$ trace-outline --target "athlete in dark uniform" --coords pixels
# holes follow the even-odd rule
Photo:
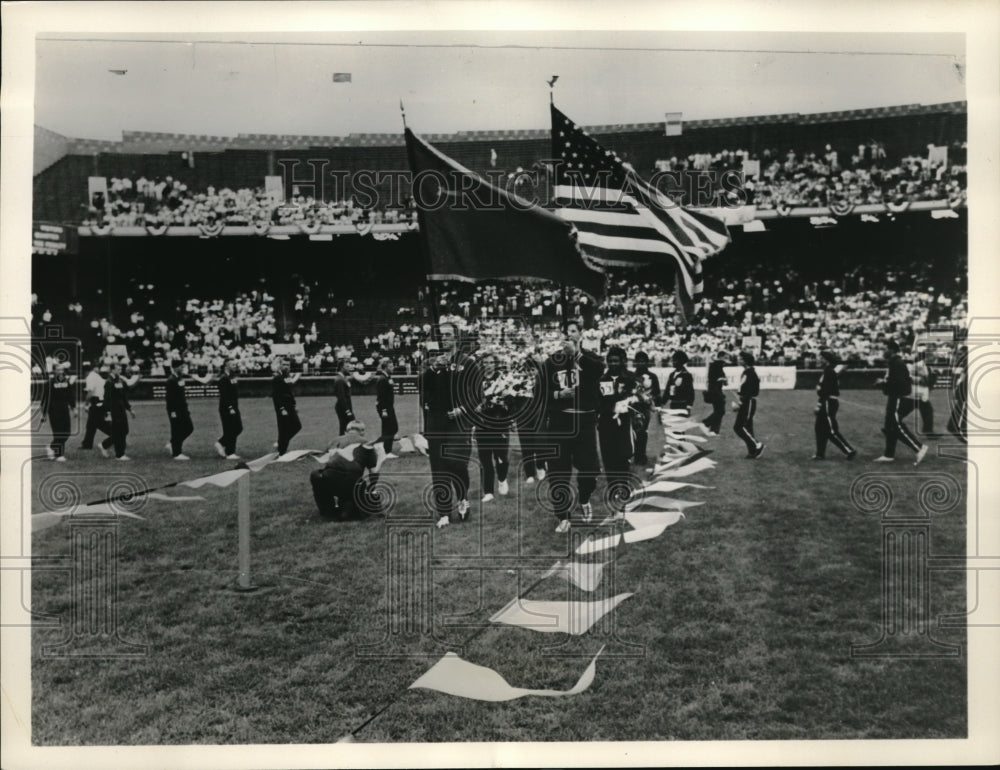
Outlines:
[[[487,397],[486,390],[501,376],[496,355],[491,353],[483,356],[478,363],[477,381],[480,402],[472,415],[481,475],[482,503],[493,501],[495,491],[502,495],[507,495],[509,491],[507,477],[509,466],[509,445],[512,420],[509,409],[502,399]]]
[[[339,434],[344,435],[348,424],[355,419],[351,395],[351,383],[352,365],[347,361],[342,361],[339,370],[333,379],[333,389],[336,400],[335,410],[339,423]]]
[[[707,372],[707,387],[704,393],[704,400],[713,407],[713,412],[702,421],[709,435],[717,436],[721,430],[721,426],[725,413],[725,395],[724,391],[727,383],[727,378],[724,368],[729,359],[723,351],[718,351],[715,358],[709,365]]]
[[[562,533],[569,531],[572,496],[570,489],[573,467],[577,469],[577,486],[583,519],[588,522],[592,517],[591,497],[600,471],[596,432],[597,413],[600,397],[599,381],[604,371],[604,363],[600,356],[581,347],[582,327],[579,322],[569,321],[562,349],[550,356],[545,363],[545,388],[548,401],[549,437],[557,456],[549,461],[550,479],[549,497],[554,512],[559,522],[555,532]]]
[[[427,440],[431,471],[433,501],[438,517],[438,528],[450,523],[453,503],[457,499],[457,516],[460,521],[466,521],[469,511],[468,495],[469,483],[468,463],[471,455],[471,426],[467,414],[476,407],[473,380],[472,361],[458,348],[457,329],[453,323],[440,323],[438,332],[441,353],[429,359],[420,379],[420,391],[424,423],[424,435]]]
[[[532,384],[530,396],[521,397],[514,405],[516,426],[522,457],[522,466],[526,477],[525,484],[530,485],[545,478],[547,466],[546,449],[549,445],[546,438],[546,427],[547,419],[546,410],[547,400],[544,384],[544,361],[531,352],[521,363],[521,371],[527,374]]]
[[[890,462],[894,460],[896,445],[899,439],[916,453],[915,465],[922,461],[928,449],[917,439],[905,424],[904,419],[915,406],[911,398],[912,380],[908,369],[899,352],[899,344],[890,339],[886,344],[886,357],[888,361],[887,375],[880,383],[887,398],[884,427],[886,441],[884,454],[874,461],[879,462]]]
[[[243,429],[241,414],[239,407],[239,394],[235,369],[235,365],[231,361],[227,361],[223,364],[222,371],[217,382],[219,397],[219,402],[218,406],[223,433],[215,445],[216,451],[227,459],[234,460],[240,459],[236,452],[236,442]]]
[[[951,411],[947,425],[947,430],[952,433],[962,442],[967,443],[967,374],[968,354],[966,345],[962,345],[958,350],[955,358],[953,370]]]
[[[47,380],[42,401],[45,410],[42,417],[42,424],[48,418],[52,432],[52,441],[47,450],[48,459],[65,462],[65,445],[71,431],[71,413],[76,413],[75,388],[67,378],[65,368],[68,364],[56,364],[51,378]]]
[[[636,380],[634,374],[625,368],[626,355],[621,347],[610,347],[606,355],[607,368],[599,380],[600,393],[598,427],[602,463],[609,490],[608,497],[613,507],[619,507],[630,495],[629,468],[634,449],[634,436],[632,420],[632,406]]]
[[[812,459],[817,460],[824,460],[828,440],[851,460],[858,453],[840,433],[837,418],[839,407],[839,379],[837,369],[838,357],[831,351],[824,351],[820,354],[826,363],[817,387],[818,402],[816,408],[815,430],[816,444],[816,453]]]
[[[738,392],[739,401],[734,426],[734,431],[746,444],[748,451],[747,458],[754,459],[759,457],[763,451],[764,444],[757,441],[753,434],[754,428],[753,422],[756,410],[756,403],[760,388],[760,383],[754,367],[755,360],[753,354],[747,351],[739,353],[740,364],[744,367]]]
[[[668,377],[665,389],[666,406],[671,409],[683,409],[686,415],[690,415],[691,408],[694,402],[694,393],[693,376],[686,368],[689,358],[683,351],[679,350],[674,352],[671,359],[674,369]]]
[[[105,406],[111,419],[111,431],[110,436],[104,439],[100,446],[103,456],[108,457],[108,451],[113,445],[116,458],[120,461],[127,461],[131,459],[126,454],[126,439],[129,432],[129,425],[128,416],[135,418],[128,399],[126,382],[122,379],[120,363],[113,363],[111,367],[105,386],[104,398]]]
[[[105,378],[101,373],[97,365],[91,365],[84,381],[85,394],[88,405],[87,420],[83,440],[80,446],[81,449],[93,449],[94,438],[98,430],[109,436],[108,416],[104,401]]]
[[[278,431],[278,439],[275,446],[279,455],[283,454],[287,451],[290,440],[301,430],[302,426],[296,410],[296,402],[291,390],[291,385],[296,383],[300,376],[299,372],[292,376],[287,360],[281,360],[278,365],[276,374],[272,379],[272,400],[276,414]]]
[[[653,406],[660,406],[662,402],[662,394],[658,376],[649,369],[649,356],[643,351],[638,351],[634,358],[634,369],[637,387],[643,390],[646,396],[635,405],[633,421],[635,436],[635,445],[633,457],[633,463],[642,466],[648,465],[647,449],[648,445],[648,427],[650,423]]]
[[[173,363],[171,367],[172,371],[166,382],[166,406],[170,427],[170,440],[168,447],[172,454],[174,460],[185,461],[191,459],[183,453],[183,441],[193,433],[193,426],[186,397],[186,385],[185,381],[186,365],[182,360]]]
[[[386,457],[392,456],[393,440],[399,428],[394,406],[395,386],[392,377],[392,369],[393,365],[391,359],[386,357],[381,359],[376,374],[376,408],[381,421],[381,431],[380,438],[385,449]]]

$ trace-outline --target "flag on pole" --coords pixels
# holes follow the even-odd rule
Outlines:
[[[414,175],[413,195],[417,204],[421,243],[428,265],[428,278],[432,280],[543,279],[575,286],[598,300],[604,295],[604,275],[586,264],[574,236],[573,228],[553,213],[497,187],[442,153],[407,128],[405,134],[410,165]]]
[[[723,249],[730,242],[726,224],[717,218],[681,206],[639,177],[635,170],[588,135],[553,105],[552,110],[552,154],[555,161],[554,196],[558,214],[577,228],[580,246],[587,258],[599,266],[635,268],[674,262],[676,266],[676,285],[682,309],[687,316],[693,309],[693,301],[702,293],[702,261]]]

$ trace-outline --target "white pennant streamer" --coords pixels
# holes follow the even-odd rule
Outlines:
[[[568,633],[572,635],[580,635],[586,632],[606,614],[614,609],[621,602],[634,594],[624,593],[611,598],[594,602],[555,601],[514,599],[504,608],[490,618],[491,622],[522,627],[544,633]]]
[[[682,467],[671,469],[661,469],[657,467],[654,472],[654,477],[658,480],[662,478],[682,478],[706,470],[715,468],[716,462],[708,458],[702,458],[698,460]]]
[[[627,532],[623,536],[624,543],[632,543],[655,538],[662,534],[668,526],[664,523],[646,526]]]
[[[565,562],[559,561],[543,575],[543,579],[555,576],[560,577],[587,592],[592,592],[600,583],[605,562],[581,562],[573,561]]]
[[[655,493],[668,493],[686,487],[705,489],[709,489],[713,488],[691,482],[679,482],[664,480],[658,480],[650,483],[634,492],[632,497],[654,494]]]
[[[89,505],[82,505],[70,508],[44,512],[32,515],[31,519],[32,527],[32,532],[38,532],[59,525],[67,516],[81,516],[103,514],[119,516],[141,520],[145,520],[143,516],[116,508],[107,503],[98,503]]]
[[[625,518],[636,530],[640,530],[646,527],[661,526],[668,527],[673,525],[685,518],[685,514],[680,511],[635,511],[626,513]],[[625,533],[627,538],[629,533]]]
[[[681,510],[692,507],[703,505],[705,501],[686,501],[659,495],[649,495],[645,496],[641,496],[629,501],[624,507],[624,511],[647,510]]]
[[[596,553],[614,548],[619,546],[621,534],[615,534],[598,539],[589,539],[582,541],[576,550],[577,555],[586,555]]]
[[[158,492],[150,492],[145,496],[150,499],[179,502],[182,501],[193,501],[204,500],[204,497],[195,495],[193,496],[171,496]]]
[[[321,454],[320,450],[306,449],[300,449],[287,452],[275,458],[272,462],[279,463],[286,463],[295,461],[304,456]]]
[[[220,487],[226,487],[237,481],[237,480],[250,472],[246,469],[236,469],[217,474],[188,481],[180,482],[182,485],[194,488],[199,488],[208,484]]]
[[[667,431],[664,436],[665,440],[672,440],[699,443],[704,443],[707,441],[707,437],[688,434],[678,434]]]
[[[261,470],[268,465],[275,461],[279,456],[277,452],[271,452],[261,457],[246,463],[247,467],[252,471],[256,472]]]
[[[409,689],[422,688],[470,699],[493,702],[504,702],[528,696],[554,697],[576,695],[589,688],[595,677],[597,659],[603,651],[603,645],[586,668],[574,687],[565,691],[520,688],[511,686],[501,675],[492,669],[467,662],[453,652],[449,652],[430,669],[411,685]]]

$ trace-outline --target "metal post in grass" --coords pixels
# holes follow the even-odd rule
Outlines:
[[[250,472],[248,471],[238,479],[238,579],[236,589],[242,592],[250,592],[258,589],[253,584],[251,576],[250,535]]]

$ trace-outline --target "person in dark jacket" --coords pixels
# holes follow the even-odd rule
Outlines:
[[[553,512],[558,520],[556,533],[564,533],[570,530],[570,516],[573,497],[570,488],[573,467],[577,472],[577,489],[584,522],[592,519],[592,506],[590,502],[600,470],[596,433],[597,411],[600,400],[600,379],[604,371],[604,362],[600,356],[582,347],[582,322],[569,320],[562,348],[546,360],[544,385],[548,402],[549,437],[557,456],[549,462],[550,476],[549,496]]]
[[[544,384],[544,359],[530,352],[520,363],[520,370],[528,376],[532,384],[530,395],[518,399],[514,406],[514,415],[522,459],[522,467],[526,476],[525,485],[531,485],[544,479],[547,472],[547,458],[546,449],[549,445],[546,438],[547,417],[546,412],[547,401]]]
[[[100,445],[101,452],[105,457],[109,456],[109,450],[113,445],[116,459],[120,461],[127,461],[131,459],[126,454],[126,441],[129,430],[129,424],[128,417],[136,418],[128,400],[127,386],[121,375],[121,366],[117,363],[112,363],[110,369],[109,375],[105,384],[104,403],[111,420],[111,431],[110,436],[104,439]]]
[[[214,447],[220,456],[230,460],[239,460],[240,456],[236,452],[236,443],[243,430],[242,418],[239,406],[239,391],[235,362],[228,360],[223,363],[221,372],[216,381],[219,398],[218,407],[222,429],[222,436],[215,442]]]
[[[472,416],[481,476],[482,503],[493,502],[495,491],[504,496],[510,492],[507,477],[509,466],[509,445],[512,420],[507,402],[502,396],[489,394],[490,387],[495,384],[502,375],[496,354],[489,353],[479,358],[477,384],[480,402]]]
[[[610,347],[606,355],[606,370],[599,379],[600,395],[598,414],[598,430],[602,462],[609,492],[608,497],[614,507],[619,507],[630,495],[629,473],[630,461],[635,450],[632,418],[633,406],[637,401],[635,395],[635,375],[625,368],[626,355],[621,347]]]
[[[673,354],[671,359],[674,369],[668,377],[665,389],[666,406],[671,409],[683,409],[688,416],[694,401],[694,387],[692,373],[685,368],[689,360],[685,351],[677,350]]]
[[[468,495],[469,483],[468,463],[471,456],[471,425],[468,414],[477,406],[473,383],[474,371],[471,360],[460,348],[455,324],[443,321],[438,328],[439,355],[430,356],[420,378],[420,393],[424,422],[424,435],[427,440],[433,491],[432,497],[438,517],[437,527],[442,527],[450,523],[453,505],[459,521],[467,520],[469,509]]]
[[[377,454],[373,444],[359,444],[354,448],[352,460],[335,451],[323,468],[313,471],[310,475],[310,481],[317,506],[322,517],[328,520],[339,521],[365,518],[376,509],[370,475],[377,463]]]
[[[894,462],[897,442],[900,440],[916,453],[914,465],[919,464],[925,457],[927,450],[905,424],[905,417],[916,407],[911,397],[912,380],[907,366],[900,355],[899,345],[893,340],[888,340],[885,353],[888,362],[887,375],[879,382],[887,398],[883,431],[886,439],[884,453],[875,462]]]
[[[725,352],[720,350],[716,354],[715,358],[708,366],[706,389],[704,393],[704,400],[713,407],[713,412],[702,421],[708,434],[714,436],[719,435],[723,419],[725,415],[725,390],[727,383],[727,377],[724,367],[728,362],[728,358]]]
[[[276,414],[278,431],[278,439],[274,446],[280,456],[287,451],[290,440],[301,430],[302,426],[297,413],[295,400],[290,386],[299,380],[300,374],[291,374],[289,362],[283,359],[276,364],[276,372],[272,380],[272,400]]]
[[[170,427],[170,440],[167,446],[175,461],[186,461],[191,459],[183,453],[183,441],[193,433],[193,425],[186,397],[186,364],[182,361],[176,361],[171,366],[171,373],[166,382],[166,406]]]
[[[335,411],[338,418],[340,435],[344,435],[347,425],[355,419],[351,394],[351,386],[352,364],[345,359],[340,365],[339,369],[333,379],[333,391],[336,398]]]
[[[66,375],[68,364],[56,363],[52,376],[46,382],[42,400],[44,410],[41,422],[45,422],[47,416],[52,432],[52,441],[47,449],[47,458],[61,462],[66,462],[65,447],[71,431],[71,415],[76,413],[75,388]]]
[[[643,351],[638,351],[634,358],[634,370],[637,388],[641,388],[646,394],[635,406],[633,422],[635,437],[633,461],[637,465],[644,466],[648,464],[647,448],[648,444],[648,429],[651,419],[652,407],[662,405],[662,394],[658,376],[649,369],[650,362],[648,354]]]
[[[838,357],[831,351],[822,351],[820,356],[826,363],[816,388],[818,401],[815,411],[816,415],[815,424],[816,452],[812,460],[824,460],[828,441],[838,448],[850,461],[858,453],[840,433],[837,418],[839,407],[839,394]]]
[[[764,450],[764,444],[755,439],[753,422],[756,411],[756,403],[760,388],[760,381],[754,367],[755,359],[752,353],[744,351],[739,354],[739,360],[744,369],[741,375],[740,386],[737,394],[739,399],[734,426],[734,432],[745,442],[748,451],[747,458],[752,459],[758,458]]]
[[[394,406],[395,386],[392,376],[393,366],[391,358],[385,357],[380,360],[378,369],[375,376],[376,388],[376,409],[381,421],[381,430],[380,439],[383,443],[387,459],[396,457],[392,452],[393,440],[399,428]]]

